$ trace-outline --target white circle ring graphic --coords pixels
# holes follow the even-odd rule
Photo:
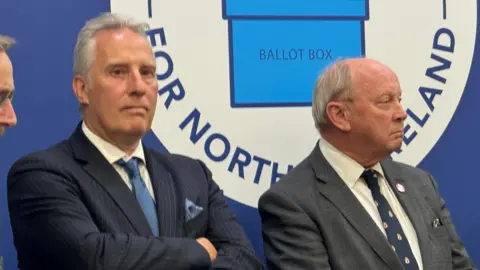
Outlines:
[[[403,89],[403,104],[409,115],[405,123],[405,138],[401,151],[392,154],[392,159],[416,166],[432,149],[448,125],[461,99],[469,73],[475,45],[477,21],[477,2],[473,0],[460,1],[436,0],[387,2],[378,0],[338,1],[335,5],[313,0],[280,4],[274,2],[246,0],[198,1],[147,0],[143,1],[111,0],[111,12],[123,13],[148,22],[153,29],[151,33],[158,64],[159,97],[152,130],[169,151],[201,159],[211,170],[216,181],[228,197],[246,205],[257,207],[258,198],[282,174],[305,158],[313,148],[318,138],[311,115],[311,97],[315,78],[325,65],[339,57],[364,55],[382,61],[397,73]]]

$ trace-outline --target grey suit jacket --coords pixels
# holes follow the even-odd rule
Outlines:
[[[385,237],[360,203],[325,159],[317,144],[309,156],[259,198],[259,211],[261,216],[266,260],[269,269],[322,269],[355,270],[389,269],[396,270],[404,268]],[[424,269],[429,270],[458,269],[476,269],[456,232],[448,210],[438,192],[436,184],[431,175],[424,171],[401,163],[385,160],[381,164],[390,185],[394,187],[396,183],[401,183],[407,191],[400,193],[395,187],[393,189],[414,226],[418,237]],[[432,223],[437,218],[441,221],[441,225],[435,228]]]

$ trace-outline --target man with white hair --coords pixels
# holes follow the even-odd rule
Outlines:
[[[309,156],[260,197],[259,204],[268,269],[334,269],[338,270],[367,269],[415,270],[462,269],[476,269],[456,232],[449,212],[433,178],[428,172],[388,159],[390,154],[401,147],[404,134],[404,121],[407,115],[400,102],[402,93],[398,79],[394,72],[380,62],[365,57],[337,61],[327,68],[319,77],[315,86],[312,110],[315,124],[322,137]]]
[[[11,61],[7,53],[8,49],[15,44],[15,40],[12,38],[4,35],[0,35],[0,137],[4,134],[6,127],[10,127],[15,126],[17,121],[14,109],[12,104],[12,100],[14,95],[14,88],[13,69]]]
[[[156,62],[145,32],[149,26],[120,15],[108,13],[87,22],[79,34],[74,54],[73,90],[80,104],[82,120],[70,138],[46,150],[31,154],[17,161],[10,170],[8,178],[8,200],[15,245],[18,251],[19,265],[21,270],[40,269],[58,270],[91,269],[136,269],[263,269],[243,230],[229,210],[222,191],[212,179],[211,173],[201,161],[178,155],[160,153],[142,144],[141,137],[150,130],[155,111],[157,96]]]

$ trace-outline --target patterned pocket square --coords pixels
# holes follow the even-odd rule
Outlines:
[[[186,222],[198,216],[203,210],[203,208],[194,204],[193,202],[188,199],[186,199],[185,202],[185,218]]]

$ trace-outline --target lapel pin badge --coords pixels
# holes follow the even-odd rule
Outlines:
[[[398,191],[403,193],[404,191],[405,193],[405,187],[401,184],[397,183],[396,186],[396,187]]]

